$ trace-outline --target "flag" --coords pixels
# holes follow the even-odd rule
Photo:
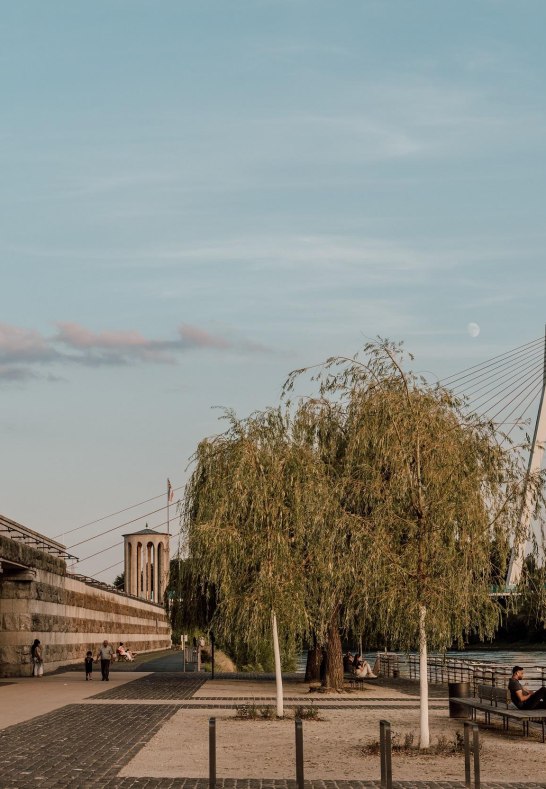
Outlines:
[[[167,487],[168,499],[168,503],[172,503],[172,502],[174,498],[174,490],[171,484],[169,479],[167,479]]]

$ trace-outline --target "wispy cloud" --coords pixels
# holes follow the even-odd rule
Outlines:
[[[174,337],[164,339],[148,338],[135,329],[94,331],[76,322],[58,322],[56,334],[47,337],[34,329],[29,329],[0,323],[0,383],[23,383],[33,380],[63,381],[59,376],[42,370],[55,366],[119,367],[139,363],[176,364],[180,354],[193,350],[242,351],[266,351],[264,347],[252,342],[227,338],[218,334],[214,334],[194,325],[183,323],[179,326]]]

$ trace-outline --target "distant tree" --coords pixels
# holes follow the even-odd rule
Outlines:
[[[204,632],[209,631],[216,607],[216,589],[214,585],[208,582],[194,558],[171,559],[169,581],[165,592],[166,606],[170,618],[172,630],[185,633],[196,631]]]
[[[543,538],[539,543],[536,539],[532,542],[531,551],[524,561],[520,579],[514,594],[509,600],[512,604],[510,608],[510,614],[515,615],[525,626],[525,631],[533,636],[537,640],[543,639],[546,626],[546,578],[545,549]]]
[[[125,588],[125,572],[123,571],[114,579],[113,584],[116,588],[123,591]]]

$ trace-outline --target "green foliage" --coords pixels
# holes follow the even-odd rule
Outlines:
[[[392,733],[392,753],[395,755],[416,756],[420,757],[424,755],[433,756],[454,756],[464,752],[464,738],[463,733],[457,730],[452,740],[445,735],[441,735],[427,749],[420,749],[416,743],[414,733],[410,732],[406,733],[403,738],[397,733]],[[376,755],[380,753],[380,744],[379,740],[374,740],[365,744],[362,748],[363,755]],[[484,743],[480,742],[480,752],[482,749]]]
[[[236,717],[240,719],[248,719],[253,720],[258,718],[259,714],[258,709],[255,704],[245,704],[241,705],[235,705]]]
[[[113,586],[117,588],[118,589],[123,591],[125,587],[125,573],[124,571],[117,576],[116,577],[113,582]]]
[[[250,645],[253,649],[270,638],[270,611],[275,610],[281,634],[288,634],[292,639],[309,632],[309,622],[305,558],[314,525],[324,522],[325,514],[332,503],[327,475],[310,448],[290,441],[288,417],[279,410],[271,410],[240,421],[229,411],[226,415],[230,426],[226,433],[201,443],[196,454],[196,466],[187,490],[185,516],[188,550],[205,578],[217,589],[217,606],[211,624],[224,642]]]
[[[299,705],[295,707],[294,712],[294,718],[302,720],[318,720],[319,716],[319,709],[312,704],[310,705]]]
[[[522,448],[500,440],[495,425],[467,411],[466,404],[441,387],[432,385],[404,368],[408,360],[397,345],[382,341],[365,346],[363,359],[330,358],[312,377],[318,382],[319,396],[298,411],[308,435],[330,469],[345,518],[330,539],[333,564],[344,591],[342,624],[379,641],[388,633],[390,645],[408,648],[418,645],[419,611],[426,608],[426,630],[431,648],[446,649],[454,640],[461,643],[473,632],[490,637],[499,621],[500,607],[489,595],[491,581],[505,575],[511,544],[521,542],[518,526],[525,471]],[[530,479],[535,505],[540,509],[542,478]],[[288,394],[302,370],[291,375],[284,389]],[[345,556],[343,567],[335,558]]]
[[[253,720],[259,719],[266,720],[273,720],[277,718],[275,706],[271,705],[257,705],[254,703],[249,704],[236,705],[236,719]]]
[[[224,433],[201,442],[196,452],[194,470],[187,488],[183,525],[197,587],[208,599],[214,589],[214,606],[207,608],[207,622],[238,656],[237,664],[267,664],[259,646],[269,641],[271,609],[275,609],[280,633],[294,640],[314,637],[324,645],[338,628],[366,633],[369,639],[408,649],[418,644],[420,614],[425,613],[426,634],[431,648],[443,649],[474,634],[490,638],[499,622],[500,606],[489,594],[491,584],[504,577],[512,542],[519,543],[518,522],[525,471],[522,448],[500,439],[495,425],[469,412],[465,403],[440,386],[432,385],[405,368],[410,360],[397,345],[381,341],[365,345],[363,357],[334,357],[311,373],[315,396],[292,403],[287,398],[305,369],[293,372],[285,385],[283,406],[239,420],[231,411],[224,414],[229,427]],[[540,511],[542,478],[530,480],[536,505]]]
[[[510,598],[512,613],[516,620],[524,626],[525,632],[532,639],[540,640],[544,638],[544,631],[546,627],[546,566],[544,562],[545,553],[544,548],[544,538],[539,544],[535,539],[532,551],[523,564],[522,573],[517,589],[517,593]]]
[[[251,642],[224,638],[222,645],[224,650],[241,671],[256,673],[265,672],[270,673],[274,671],[274,656],[271,640],[260,638]],[[286,672],[295,671],[297,656],[301,650],[300,644],[288,634],[284,634],[281,645],[281,669]]]
[[[192,558],[171,560],[169,580],[165,596],[166,607],[168,612],[173,630],[179,634],[197,635],[209,630],[216,606],[216,589],[203,574],[197,562]]]

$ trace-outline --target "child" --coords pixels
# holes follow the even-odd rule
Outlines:
[[[92,651],[87,651],[85,659],[85,664],[86,680],[92,680],[93,658]]]

